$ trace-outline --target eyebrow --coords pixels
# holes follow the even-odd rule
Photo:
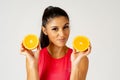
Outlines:
[[[67,25],[69,25],[69,23],[64,24]]]
[[[64,24],[64,26],[69,25],[69,23],[65,23],[67,24]],[[59,27],[57,26],[51,26],[51,28],[55,27]]]

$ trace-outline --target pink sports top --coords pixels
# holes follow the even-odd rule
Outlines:
[[[70,79],[71,65],[70,57],[72,52],[72,49],[69,48],[67,52],[64,57],[57,59],[56,59],[52,57],[51,56],[48,51],[47,48],[43,48],[40,52],[38,64],[39,72],[40,80],[69,80]]]

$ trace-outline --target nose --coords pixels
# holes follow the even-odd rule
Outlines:
[[[59,31],[59,36],[63,37],[64,35],[64,31],[62,30]]]

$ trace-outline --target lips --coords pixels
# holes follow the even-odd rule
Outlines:
[[[66,41],[65,37],[64,39],[58,39],[58,41],[62,42],[66,42]]]

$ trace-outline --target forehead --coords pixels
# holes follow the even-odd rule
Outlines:
[[[66,24],[69,24],[69,21],[66,17],[62,16],[58,16],[60,17],[50,18],[48,21],[47,26],[62,26]]]

